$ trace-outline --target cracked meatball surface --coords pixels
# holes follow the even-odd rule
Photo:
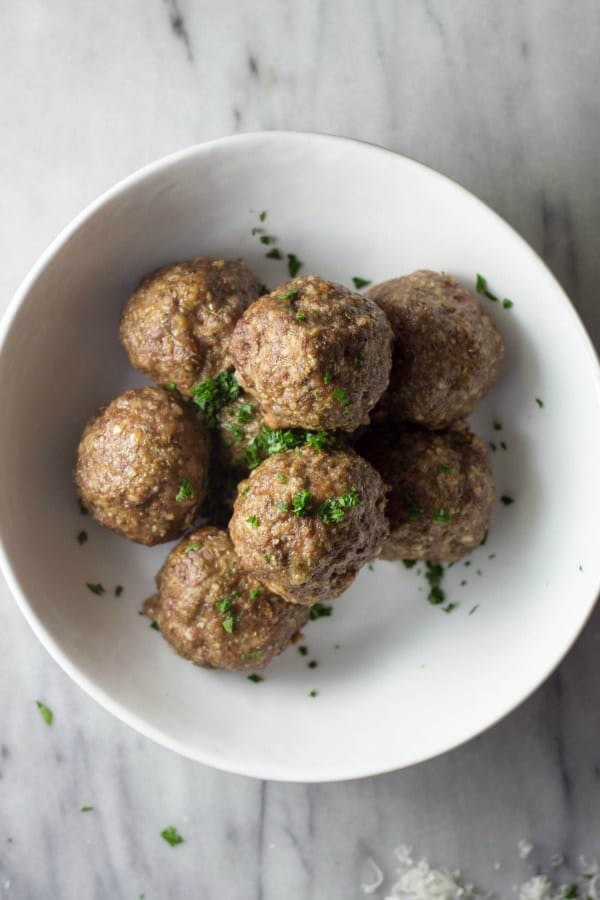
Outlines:
[[[87,423],[78,447],[75,471],[75,482],[84,505],[100,524],[139,543],[152,545],[178,538],[192,524],[205,494],[208,463],[208,440],[204,426],[195,414],[181,405],[173,393],[156,386],[128,391],[95,413]]]
[[[267,426],[274,428],[292,427],[352,431],[369,421],[369,414],[388,384],[391,362],[391,329],[385,315],[375,302],[342,286],[309,274],[289,281],[251,305],[236,325],[230,347],[240,384],[260,402]]]
[[[243,570],[227,532],[207,525],[191,533],[172,550],[156,579],[159,593],[144,604],[145,613],[155,620],[162,634],[178,654],[202,667],[238,670],[263,668],[275,657],[285,650],[309,618],[310,609],[285,602],[251,574]]]
[[[457,283],[453,277],[422,269],[408,276],[390,280],[371,288],[366,294],[386,312],[394,333],[393,362],[389,386],[381,401],[378,411],[402,421],[412,421],[434,429],[442,428],[468,415],[497,379],[503,354],[503,340],[491,319],[481,307],[476,297]]]
[[[243,566],[289,602],[308,605],[337,597],[349,586],[362,566],[378,555],[388,532],[384,511],[385,487],[379,475],[371,465],[350,450],[320,451],[305,447],[272,456],[251,473],[248,479],[240,483],[229,528],[233,543]]]
[[[453,562],[468,554],[481,543],[489,526],[495,494],[489,455],[482,441],[470,431],[466,423],[460,422],[447,431],[431,431],[415,425],[374,428],[359,441],[358,450],[379,472],[390,489],[387,506],[390,534],[383,547],[382,558],[389,560],[423,559],[433,562]]]
[[[160,385],[175,385],[184,396],[189,396],[194,385],[232,366],[229,343],[235,324],[244,311],[262,292],[262,286],[243,262],[211,258],[197,258],[160,268],[143,279],[123,309],[120,326],[120,340],[132,365]]]

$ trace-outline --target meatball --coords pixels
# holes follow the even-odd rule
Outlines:
[[[128,391],[93,415],[86,426],[78,446],[75,479],[80,496],[85,506],[100,524],[139,543],[152,545],[177,538],[192,524],[204,496],[208,462],[208,443],[204,426],[194,413],[183,407],[172,393],[156,386]]]
[[[382,558],[389,560],[422,559],[434,562],[453,562],[466,555],[480,544],[488,528],[494,500],[494,488],[490,459],[484,444],[462,421],[447,431],[430,431],[419,426],[407,424],[399,427],[374,428],[361,439],[358,449],[372,464],[391,488],[387,506],[390,534],[383,547]]]
[[[195,384],[215,375],[232,365],[229,349],[230,338],[236,322],[244,311],[262,292],[262,287],[243,262],[211,258],[198,258],[161,268],[144,278],[123,309],[120,327],[120,339],[132,365],[163,386],[174,385],[185,396],[189,396]]]
[[[490,317],[482,309],[477,299],[449,276],[423,270],[407,276],[390,280],[372,288],[367,295],[381,307],[389,318],[394,334],[393,363],[389,386],[379,407],[382,412],[401,421],[412,421],[434,429],[444,428],[453,422],[468,415],[496,380],[503,355],[503,342]]]
[[[157,577],[158,595],[147,601],[144,608],[147,614],[156,621],[161,632],[178,654],[203,667],[237,670],[263,668],[286,648],[309,618],[310,611],[306,608],[286,603],[253,576],[243,570],[226,531],[207,525],[190,534],[172,550]]]
[[[375,302],[342,286],[314,276],[303,276],[284,284],[252,305],[239,320],[235,328],[230,347],[240,383],[261,405],[267,425],[271,428],[299,427],[310,429],[338,429],[352,433],[361,423],[369,423],[369,413],[389,383],[392,332],[385,316]]]
[[[327,452],[305,447],[272,456],[251,473],[249,478],[240,483],[229,530],[242,565],[289,602],[308,605],[337,597],[350,585],[362,565],[378,555],[388,532],[384,511],[385,489],[381,478],[371,465],[351,451],[339,450]]]
[[[230,466],[245,472],[249,471],[249,462],[254,456],[256,440],[261,433],[264,425],[264,420],[261,408],[254,398],[242,391],[235,400],[225,406],[216,414],[214,424],[215,450],[216,456],[222,465]]]

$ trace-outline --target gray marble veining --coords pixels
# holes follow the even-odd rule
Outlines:
[[[597,0],[508,0],[500,5],[468,0],[254,0],[135,0],[84,5],[73,0],[32,0],[28,4],[2,3],[0,108],[1,138],[0,292],[2,309],[34,260],[63,225],[102,190],[146,162],[187,145],[236,131],[283,128],[329,131],[380,143],[426,162],[464,184],[501,213],[543,255],[576,304],[592,336],[599,341],[600,105],[598,101],[600,16]],[[37,643],[2,582],[0,594],[0,894],[18,900],[136,898],[231,898],[235,900],[334,900],[358,897],[369,854],[392,876],[394,846],[405,841],[440,864],[463,866],[470,879],[506,894],[532,871],[548,871],[551,854],[562,853],[573,866],[579,854],[600,851],[600,610],[596,612],[561,668],[529,701],[491,731],[450,754],[414,768],[358,782],[311,786],[262,783],[209,770],[153,745],[112,718],[68,680]],[[160,839],[160,830],[172,823],[186,840],[173,849]],[[55,721],[48,729],[34,706],[40,695],[54,709]],[[536,848],[527,862],[518,858],[516,843],[529,838]]]

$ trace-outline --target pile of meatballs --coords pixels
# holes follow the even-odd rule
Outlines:
[[[147,546],[179,539],[156,576],[156,593],[143,606],[175,651],[199,666],[237,670],[262,668],[296,639],[316,604],[335,599],[347,589],[363,566],[378,557],[388,560],[456,561],[479,545],[488,527],[495,494],[487,448],[464,421],[498,376],[503,350],[502,338],[476,298],[447,275],[423,270],[382,283],[361,294],[313,275],[299,276],[268,293],[242,261],[200,258],[159,269],[143,279],[122,310],[120,340],[133,367],[146,374],[155,384],[126,392],[91,416],[78,445],[75,480],[81,503],[102,526]]]

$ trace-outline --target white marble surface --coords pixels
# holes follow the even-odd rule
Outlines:
[[[139,0],[80,3],[70,0],[0,3],[0,182],[0,303],[3,307],[31,264],[63,225],[99,192],[144,163],[189,144],[241,130],[284,128],[331,131],[380,143],[429,163],[464,184],[493,206],[542,253],[575,302],[594,339],[599,340],[600,106],[598,102],[600,14],[597,0],[506,0],[501,4],[477,0],[253,0]],[[20,900],[171,898],[254,900],[339,900],[361,896],[360,883],[369,853],[392,875],[392,847],[405,840],[441,864],[462,865],[470,878],[509,897],[513,886],[559,851],[573,862],[580,852],[600,851],[600,609],[558,671],[539,692],[504,722],[461,749],[415,768],[359,782],[314,786],[261,783],[209,770],[155,746],[109,716],[67,679],[33,637],[2,582],[0,591],[0,894]],[[159,836],[169,823],[181,830],[186,842],[172,850]],[[34,706],[39,695],[55,710],[54,725],[48,729]],[[528,863],[519,860],[515,844],[523,837],[537,845]]]

